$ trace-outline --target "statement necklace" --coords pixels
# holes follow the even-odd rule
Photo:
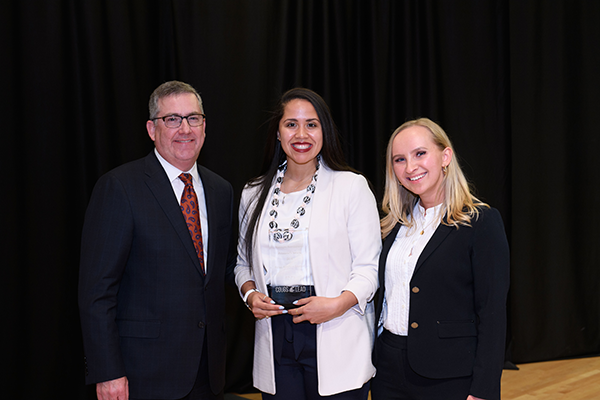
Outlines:
[[[281,185],[283,181],[284,175],[287,169],[287,161],[280,166],[277,174],[275,187],[273,191],[272,201],[271,202],[272,208],[269,213],[270,218],[269,227],[275,241],[282,243],[291,240],[295,231],[300,227],[300,219],[306,212],[306,208],[310,202],[315,191],[320,163],[320,155],[317,158],[317,164],[315,173],[312,177],[310,184],[306,188],[306,195],[302,198],[303,203],[297,208],[295,217],[290,223],[290,227],[282,229],[278,227],[276,220],[278,214],[277,209],[280,202],[279,198],[281,191]]]

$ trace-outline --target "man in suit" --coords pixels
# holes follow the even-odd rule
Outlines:
[[[150,117],[145,126],[156,147],[148,156],[121,166],[101,177],[95,187],[86,214],[82,237],[79,289],[79,303],[86,360],[86,383],[95,384],[99,400],[154,399],[222,399],[225,379],[225,304],[224,283],[235,265],[235,253],[232,248],[233,190],[228,182],[196,162],[205,139],[206,124],[201,98],[194,88],[182,82],[172,81],[160,85],[150,97]]]

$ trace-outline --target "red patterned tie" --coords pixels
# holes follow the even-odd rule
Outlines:
[[[192,175],[187,173],[182,173],[179,177],[185,184],[181,199],[180,206],[194,244],[203,273],[205,273],[202,236],[199,210],[197,196],[192,184]]]

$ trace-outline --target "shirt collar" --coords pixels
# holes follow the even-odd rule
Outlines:
[[[432,217],[440,217],[441,215],[440,213],[443,206],[443,202],[433,207],[426,209],[422,206],[419,200],[415,205],[413,212],[416,217],[423,219],[428,219]]]
[[[155,147],[154,152],[166,173],[170,182],[174,182],[175,180],[179,179],[179,175],[182,173],[190,173],[193,178],[194,184],[200,183],[200,178],[196,161],[189,171],[182,171],[171,164],[162,157],[159,153]]]

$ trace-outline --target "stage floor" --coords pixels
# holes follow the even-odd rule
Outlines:
[[[557,399],[568,400],[595,400],[600,399],[600,357],[576,358],[575,359],[522,364],[518,364],[519,370],[504,370],[502,380],[502,400],[553,400]],[[225,400],[235,400],[240,399],[261,400],[260,394],[230,394]]]

